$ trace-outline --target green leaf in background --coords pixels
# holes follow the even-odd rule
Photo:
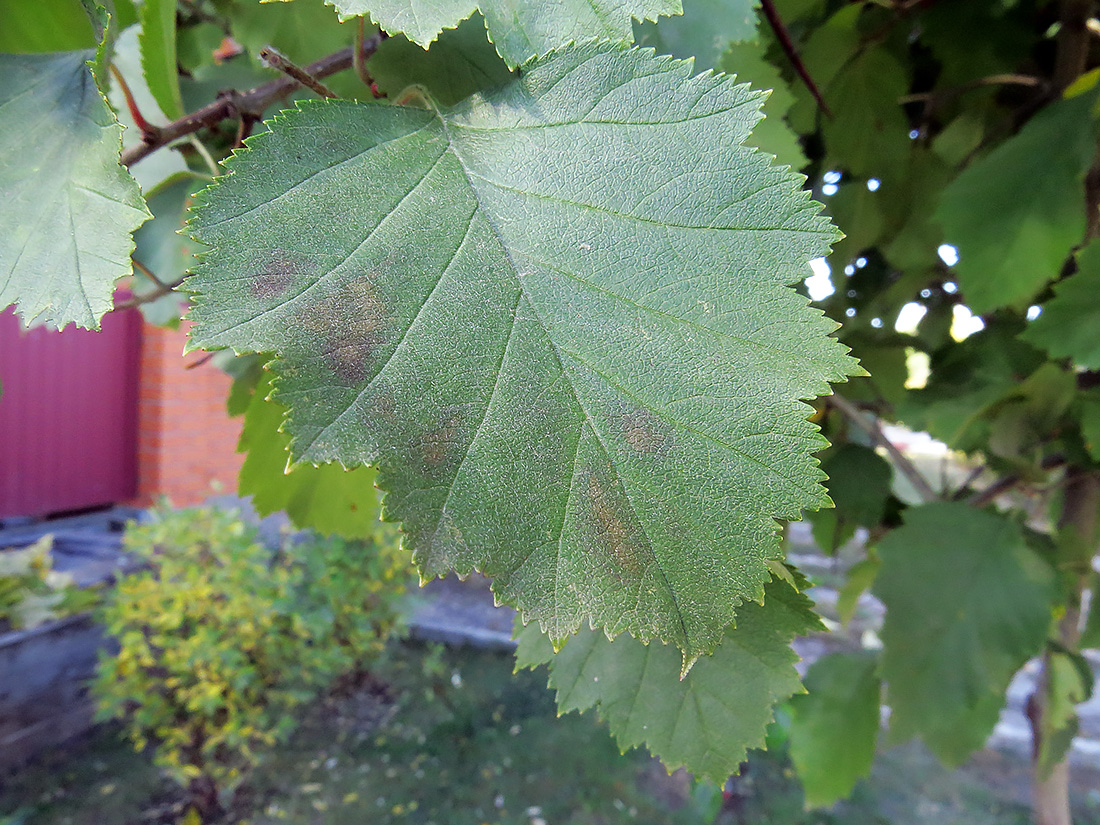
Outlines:
[[[696,70],[714,69],[718,67],[724,53],[731,43],[755,40],[757,33],[756,0],[687,0],[682,15],[660,18],[656,21],[638,22],[634,23],[634,37],[639,46],[652,47],[659,53],[681,58],[694,58]]]
[[[1089,453],[1095,460],[1100,461],[1100,392],[1094,391],[1081,394],[1079,412],[1082,435]],[[1100,610],[1090,611],[1090,617],[1094,612],[1100,617]]]
[[[807,162],[797,136],[784,120],[795,100],[779,71],[765,59],[764,46],[760,41],[736,43],[730,46],[721,57],[720,70],[736,75],[737,82],[748,82],[755,88],[771,90],[763,106],[764,119],[754,129],[747,143],[775,155],[779,163],[788,165],[795,169],[803,168]]]
[[[134,233],[135,247],[132,258],[146,268],[163,284],[177,284],[195,263],[194,255],[201,250],[200,246],[180,233],[194,191],[202,187],[203,178],[193,173],[182,172],[159,184],[148,198],[147,205],[154,217]],[[146,321],[161,326],[177,326],[186,304],[178,292],[170,292],[139,306]],[[139,266],[135,266],[136,271],[132,289],[135,295],[141,296],[162,290],[160,286],[142,273]]]
[[[832,654],[817,660],[807,672],[804,681],[806,693],[791,699],[790,753],[805,791],[807,807],[823,807],[849,795],[859,779],[869,775],[875,753],[880,722],[880,702],[881,684],[877,674],[877,656],[870,653]]]
[[[400,520],[424,577],[476,568],[493,578],[495,592],[561,643],[588,619],[608,631],[676,643],[690,660],[716,646],[740,602],[760,598],[770,561],[781,555],[775,521],[827,503],[812,454],[823,445],[803,402],[858,368],[828,333],[833,327],[786,285],[803,278],[808,260],[826,252],[834,233],[789,171],[741,144],[757,119],[762,96],[719,75],[690,76],[689,64],[609,44],[587,43],[529,64],[520,80],[447,111],[316,101],[279,117],[228,164],[233,173],[200,196],[193,234],[213,247],[188,286],[195,294],[193,346],[277,353],[275,396],[288,407],[293,452],[300,461],[380,464],[388,518]]]
[[[404,35],[425,49],[446,29],[453,28],[479,10],[485,18],[491,40],[511,68],[535,56],[563,46],[567,43],[594,37],[628,45],[633,39],[632,20],[656,20],[659,15],[677,15],[682,13],[681,0],[557,0],[553,2],[516,3],[511,0],[359,0],[332,0],[341,17],[369,14],[387,33]]]
[[[238,451],[247,453],[239,475],[239,494],[252,497],[252,504],[261,516],[284,510],[296,526],[313,528],[324,535],[336,534],[348,538],[368,538],[377,532],[379,516],[379,495],[374,485],[376,472],[371,466],[347,470],[335,463],[317,466],[297,465],[290,469],[289,437],[279,430],[286,410],[276,401],[270,399],[272,374],[265,372],[255,389],[245,416]]]
[[[0,0],[0,53],[33,53],[73,51],[96,48],[96,39],[86,13],[75,0],[38,0],[31,2],[24,0]]]
[[[825,99],[833,112],[833,117],[823,119],[822,133],[827,145],[829,168],[845,170],[861,178],[889,178],[904,167],[910,149],[909,122],[897,99],[908,91],[909,80],[901,63],[883,50],[872,50],[859,55],[840,70],[825,92]]]
[[[419,85],[427,89],[435,100],[445,106],[450,106],[477,92],[504,84],[511,79],[511,73],[488,39],[483,19],[479,14],[464,21],[455,29],[445,30],[427,51],[401,35],[392,36],[383,41],[369,63],[369,68],[380,89],[394,99],[408,86]]]
[[[893,475],[889,463],[870,448],[855,444],[846,444],[829,452],[822,462],[822,469],[828,476],[826,487],[835,508],[818,511],[811,516],[815,541],[825,552],[833,552],[853,536],[857,526],[876,527],[883,517]]]
[[[859,561],[850,568],[847,574],[847,578],[837,594],[836,609],[839,620],[846,625],[850,623],[856,612],[860,598],[864,593],[871,589],[877,576],[881,563],[876,553]]]
[[[234,38],[255,57],[264,46],[272,45],[300,65],[305,65],[339,49],[353,45],[357,23],[342,23],[332,6],[316,0],[296,0],[292,2],[258,2],[254,0],[234,0],[229,13]]]
[[[97,88],[86,63],[93,55],[88,51],[38,55],[0,55],[0,73],[6,80],[0,91],[0,156],[6,159],[0,167],[0,223],[4,228],[0,249],[0,309],[14,303],[23,319],[61,328],[70,323],[97,329],[101,315],[111,308],[115,280],[130,273],[131,233],[149,217],[136,182],[119,164],[121,128]]]
[[[1092,242],[1078,255],[1078,271],[1054,286],[1054,297],[1042,305],[1042,313],[1022,335],[1023,339],[1043,349],[1054,358],[1069,358],[1075,365],[1091,370],[1100,369],[1100,288],[1100,243]]]
[[[1050,623],[1054,581],[1051,569],[1029,548],[1019,527],[1006,518],[959,503],[939,503],[907,510],[904,525],[884,538],[877,549],[882,563],[874,588],[888,610],[881,636],[884,644],[882,676],[887,684],[891,737],[900,742],[918,734],[938,757],[949,765],[958,765],[983,744],[996,723],[1008,684],[1015,672],[1041,649]]]
[[[943,227],[945,240],[957,248],[959,260],[955,268],[965,301],[977,315],[1002,307],[1021,308],[1058,273],[1073,247],[1083,239],[1086,218],[1081,207],[1084,177],[1096,153],[1096,131],[1092,109],[1096,99],[1096,90],[1058,102],[1041,110],[1016,134],[962,171],[943,191],[934,217]]]
[[[933,356],[931,378],[926,388],[909,393],[898,406],[899,419],[914,431],[925,431],[953,448],[965,450],[985,449],[989,433],[989,424],[984,412],[1018,388],[1021,376],[1032,374],[1044,362],[1040,352],[1013,336],[1014,330],[991,324],[983,330]]]
[[[737,771],[748,749],[762,746],[775,704],[802,690],[794,665],[798,658],[789,646],[794,637],[821,628],[810,601],[783,581],[772,581],[767,587],[763,606],[751,602],[739,608],[736,627],[730,628],[712,655],[702,657],[682,680],[678,677],[680,653],[673,647],[656,643],[646,645],[624,634],[612,641],[599,631],[583,629],[555,655],[536,626],[530,624],[518,637],[517,660],[530,667],[549,662],[549,685],[556,690],[559,714],[596,707],[623,749],[645,745],[670,771],[682,765],[698,777],[721,783]]]
[[[171,119],[180,118],[184,112],[180,91],[176,52],[176,18],[177,0],[144,0],[141,12],[141,33],[139,37],[142,64],[145,81],[163,113]]]
[[[852,58],[859,48],[860,36],[857,24],[863,8],[861,4],[849,4],[841,8],[824,23],[811,31],[810,35],[800,47],[800,56],[806,68],[824,94],[827,101],[830,97],[829,86],[836,75]],[[808,134],[816,130],[820,113],[818,104],[802,82],[789,87],[796,100],[789,112],[788,119],[793,129],[800,134]]]

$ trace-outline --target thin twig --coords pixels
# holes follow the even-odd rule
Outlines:
[[[166,290],[171,288],[138,259],[132,257],[132,263],[134,268],[149,280],[156,286]]]
[[[135,295],[125,300],[114,303],[114,310],[128,309],[152,302],[172,292],[182,284],[183,278],[171,283],[166,283],[136,258],[131,258],[134,269],[154,284],[155,288],[149,292],[141,295]]]
[[[991,75],[973,80],[958,86],[938,91],[908,94],[898,98],[898,103],[902,105],[912,103],[929,101],[942,102],[950,100],[968,91],[987,86],[1006,85],[1013,85],[1034,88],[1043,88],[1048,84],[1044,79],[1030,75],[1016,74],[1008,74]]]
[[[846,399],[838,395],[833,395],[826,399],[827,403],[839,411],[850,421],[866,433],[872,441],[886,450],[896,468],[908,479],[924,501],[929,502],[936,501],[939,497],[913,463],[899,451],[897,447],[888,439],[875,418],[868,416]]]
[[[282,76],[247,92],[232,91],[225,93],[216,101],[161,128],[155,138],[146,137],[142,143],[122,152],[122,164],[131,166],[155,151],[183,137],[214,126],[226,119],[239,118],[244,112],[260,118],[268,107],[300,86],[297,81],[287,76]],[[312,77],[320,79],[351,67],[353,59],[353,47],[349,47],[314,62],[305,69]],[[384,37],[379,33],[364,43],[363,50],[365,55],[373,54]]]
[[[828,117],[832,118],[832,112],[826,104],[820,91],[801,58],[780,15],[775,7],[773,0],[761,0],[761,8],[784,53],[790,61],[801,79],[814,98],[820,108]]]
[[[972,495],[965,500],[968,505],[978,508],[984,507],[992,503],[995,499],[1022,484],[1026,479],[1018,474],[1010,474],[995,481],[988,487]],[[1060,455],[1051,455],[1044,458],[1040,463],[1041,469],[1049,471],[1065,464],[1065,457]]]
[[[265,65],[278,70],[310,89],[320,96],[331,99],[336,97],[336,94],[308,72],[295,64],[269,44],[261,49],[258,56]]]
[[[218,353],[214,352],[208,352],[203,356],[185,365],[184,368],[189,370],[197,368],[209,362]]]
[[[123,95],[131,117],[145,140],[155,140],[159,134],[160,129],[148,121],[141,112],[125,79],[116,67],[112,63],[109,68]]]
[[[365,18],[359,16],[355,42],[356,47],[353,56],[353,67],[358,77],[370,90],[375,99],[386,97],[379,89],[376,82],[367,69],[363,48],[365,33]]]
[[[987,469],[986,465],[980,464],[970,472],[966,478],[956,489],[951,498],[952,501],[958,501],[963,499],[966,491]],[[946,490],[946,483],[944,487]]]

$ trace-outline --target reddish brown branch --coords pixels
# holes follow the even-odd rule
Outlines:
[[[790,61],[799,76],[816,101],[819,107],[829,118],[833,114],[825,102],[819,89],[801,58],[784,23],[778,13],[772,0],[761,0],[761,8],[784,53]]]
[[[320,96],[329,99],[335,98],[336,94],[323,84],[307,70],[302,69],[271,46],[266,46],[259,51],[259,58],[268,66],[282,72],[294,80],[313,91]]]
[[[216,125],[227,119],[261,118],[267,108],[290,93],[301,84],[290,76],[283,76],[246,92],[231,91],[223,93],[216,101],[157,130],[156,136],[145,136],[142,143],[123,152],[121,158],[123,165],[129,166],[143,159],[153,152],[185,136]],[[325,57],[306,67],[305,71],[314,78],[323,78],[351,67],[353,60],[353,46]],[[379,33],[363,42],[363,55],[368,56],[375,52],[386,35]]]
[[[126,104],[132,119],[146,141],[156,140],[160,132],[160,128],[152,124],[143,116],[127,83],[117,68],[112,64],[109,69],[123,94]]]
[[[367,69],[362,46],[365,35],[365,19],[360,16],[356,33],[356,47],[353,57],[353,67],[360,80],[370,89],[373,96],[377,99],[387,96],[379,90],[376,82]]]

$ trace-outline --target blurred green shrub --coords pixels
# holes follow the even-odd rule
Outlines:
[[[52,536],[47,535],[26,548],[0,550],[0,632],[11,630],[29,629],[65,616],[91,609],[100,597],[96,589],[82,590],[74,585],[71,575],[53,570],[52,555]]]
[[[380,524],[374,537],[365,540],[317,539],[286,543],[275,552],[260,543],[256,529],[246,524],[237,513],[211,508],[172,511],[163,507],[148,523],[130,526],[124,545],[146,562],[147,569],[122,579],[101,610],[102,621],[121,646],[117,656],[102,655],[94,687],[100,718],[122,718],[137,750],[152,744],[156,762],[189,790],[194,811],[205,821],[217,815],[265,752],[293,732],[300,707],[319,696],[339,677],[368,667],[382,650],[399,617],[399,604],[409,583],[410,564],[400,549],[394,527]]]

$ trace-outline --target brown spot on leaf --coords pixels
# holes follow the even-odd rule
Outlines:
[[[439,424],[433,429],[421,436],[420,443],[420,451],[425,464],[432,469],[436,469],[450,459],[455,454],[455,448],[459,446],[462,433],[462,412],[456,408],[444,412],[440,419]]]
[[[369,278],[363,277],[347,283],[335,293],[323,298],[308,310],[304,325],[307,332],[320,337],[324,343],[324,357],[331,370],[344,384],[352,386],[362,383],[367,378],[369,364],[375,351],[385,340],[389,317],[386,301]]]
[[[393,388],[387,381],[380,379],[375,381],[375,391],[367,408],[369,416],[373,419],[380,418],[388,422],[396,421],[396,400]]]
[[[281,297],[297,277],[307,270],[307,261],[286,251],[276,250],[271,253],[269,258],[249,282],[249,289],[252,297],[259,301],[270,301]]]
[[[654,454],[660,452],[665,443],[666,439],[662,422],[648,410],[641,408],[624,408],[619,415],[620,428],[628,445],[634,452],[642,454]]]
[[[607,486],[593,473],[589,477],[588,492],[597,540],[608,552],[611,559],[617,567],[632,577],[640,575],[642,569],[635,537],[627,522],[623,518]]]

